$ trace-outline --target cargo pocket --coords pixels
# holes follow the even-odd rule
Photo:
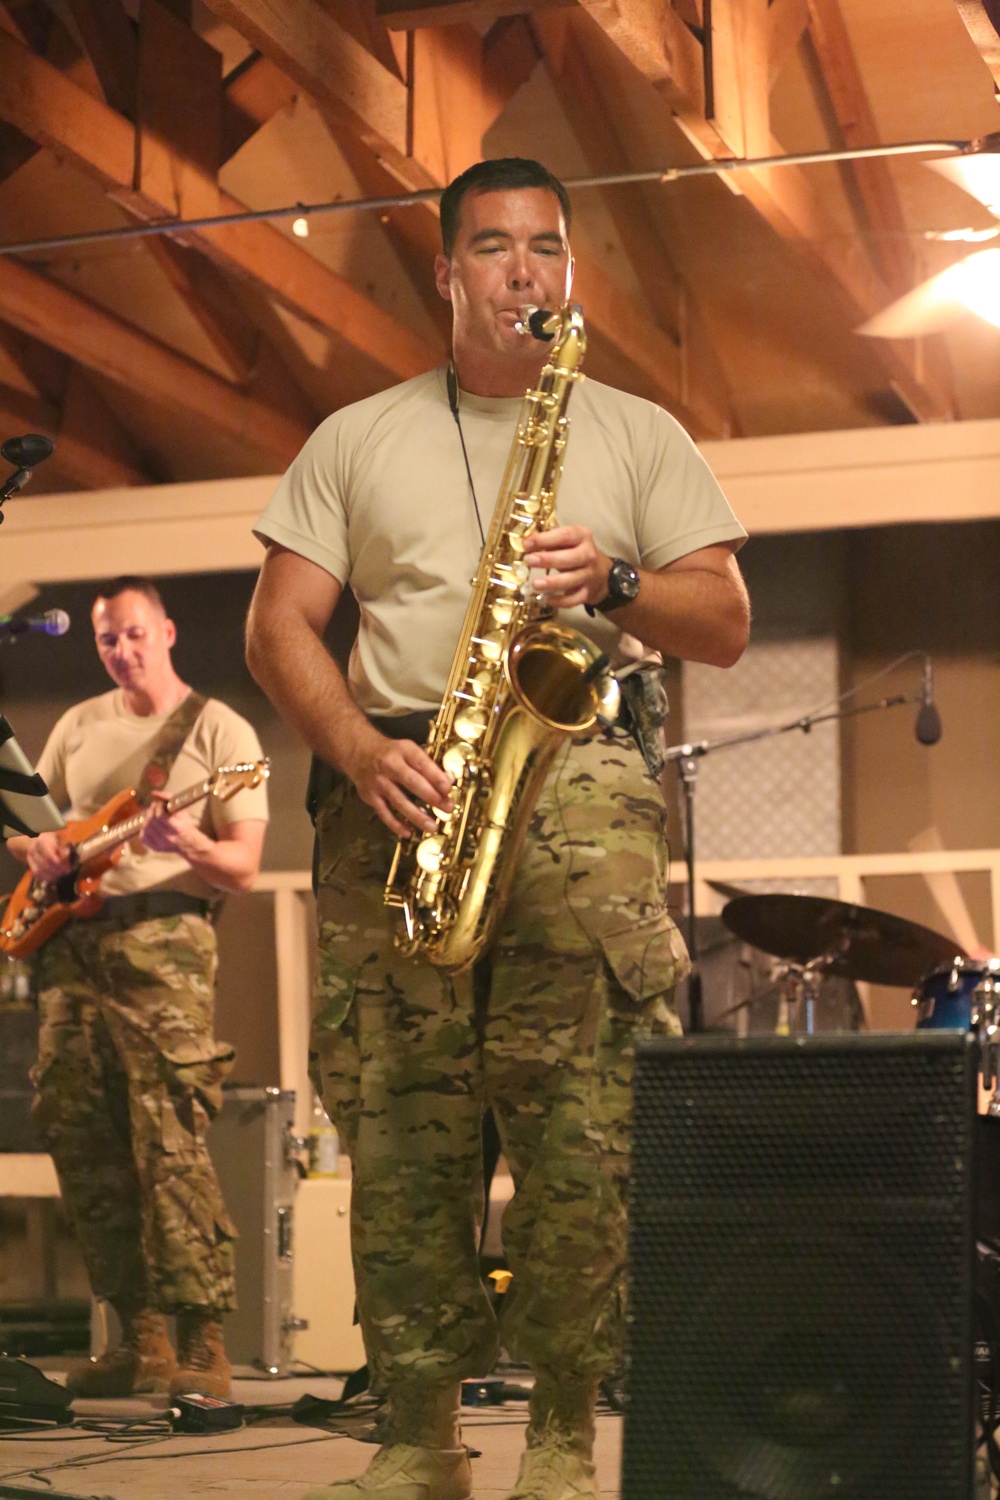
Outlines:
[[[681,1034],[681,1027],[673,1007],[673,990],[690,971],[690,960],[681,934],[667,911],[663,909],[654,915],[602,936],[599,940],[608,973],[608,1010],[614,1017],[634,1023],[638,1035]]]
[[[233,1066],[234,1049],[218,1046],[210,1056],[191,1056],[196,1049],[190,1045],[173,1054],[163,1054],[175,1071],[175,1085],[160,1100],[160,1129],[161,1163],[157,1187],[159,1222],[173,1224],[184,1240],[184,1223],[192,1226],[200,1243],[208,1245],[235,1238],[237,1231],[223,1200],[220,1186],[207,1146],[208,1125],[220,1106],[222,1080]]]
[[[181,1040],[163,1055],[172,1072],[181,1095],[189,1097],[203,1109],[209,1121],[213,1119],[221,1108],[223,1083],[232,1071],[235,1061],[235,1048],[229,1043],[204,1042],[200,1044],[191,1040]]]

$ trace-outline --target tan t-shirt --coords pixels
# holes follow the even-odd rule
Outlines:
[[[482,544],[456,425],[448,404],[444,370],[435,370],[338,411],[319,426],[288,469],[254,530],[260,540],[278,542],[322,567],[342,584],[349,582],[360,606],[360,627],[349,665],[349,687],[361,708],[375,716],[438,708],[448,678]],[[697,449],[678,423],[657,405],[587,379],[575,388],[569,408],[570,435],[557,503],[559,523],[589,526],[601,551],[653,570],[714,542],[742,543],[746,535]],[[461,394],[461,421],[484,532],[488,531],[520,410],[521,398],[486,398]],[[602,615],[592,618],[581,608],[561,613],[563,621],[591,635],[617,666],[650,654]]]
[[[54,726],[37,765],[56,803],[71,821],[89,818],[121,790],[137,787],[154,742],[169,715],[142,717],[129,713],[119,689],[86,700],[67,711]],[[209,699],[177,756],[164,789],[170,797],[199,782],[218,767],[260,760],[263,756],[257,733],[246,720],[218,700]],[[168,888],[207,900],[219,895],[180,855],[154,852],[130,843],[118,863],[102,878],[101,891],[110,896],[154,888]],[[244,820],[268,820],[267,784],[262,782],[256,789],[242,789],[226,802],[210,796],[187,810],[205,833],[215,837],[222,826]]]

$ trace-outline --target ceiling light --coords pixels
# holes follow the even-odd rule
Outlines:
[[[960,229],[945,231],[935,231],[929,230],[924,232],[924,238],[931,241],[976,243],[990,240],[1000,235],[1000,224],[986,229],[975,229],[968,227]]]
[[[981,318],[1000,328],[1000,249],[992,249],[971,255],[944,273],[949,295]]]

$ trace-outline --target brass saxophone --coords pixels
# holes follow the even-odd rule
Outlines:
[[[620,693],[606,658],[587,636],[552,622],[552,609],[534,592],[523,552],[526,537],[556,525],[555,503],[569,430],[567,407],[587,346],[580,306],[568,302],[557,314],[525,310],[534,337],[554,339],[537,387],[527,390],[442,704],[425,749],[453,777],[453,812],[430,809],[440,825],[434,833],[415,831],[398,842],[384,895],[385,903],[402,911],[404,925],[395,940],[404,954],[422,954],[433,964],[453,973],[469,967],[489,943],[509,892],[529,817],[555,752],[568,735],[585,735],[617,717]]]

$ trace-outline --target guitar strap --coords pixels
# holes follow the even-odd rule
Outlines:
[[[141,775],[136,791],[137,802],[144,808],[151,803],[154,792],[163,791],[174,763],[184,743],[207,702],[207,697],[192,690],[175,708],[161,728],[152,748],[150,758]]]

